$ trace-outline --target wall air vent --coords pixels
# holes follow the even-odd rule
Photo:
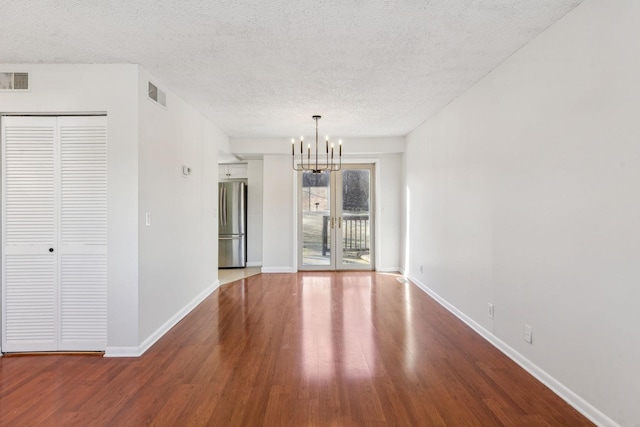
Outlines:
[[[166,107],[166,96],[165,92],[160,89],[156,86],[150,82],[148,84],[148,97],[152,100],[156,102],[165,107]]]
[[[0,72],[0,90],[29,90],[29,82],[28,73],[22,72]]]

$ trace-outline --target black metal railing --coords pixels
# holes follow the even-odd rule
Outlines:
[[[342,243],[344,252],[354,252],[358,254],[369,252],[370,248],[370,219],[368,214],[366,215],[345,215],[339,220],[337,225],[342,228]],[[330,252],[329,226],[330,220],[330,216],[323,216],[322,239],[322,255],[325,256]]]

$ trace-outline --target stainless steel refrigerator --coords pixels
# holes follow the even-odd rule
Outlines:
[[[232,181],[228,182],[219,182],[219,193],[219,268],[225,268],[246,267],[246,217],[246,202],[247,188],[246,183],[239,181]]]

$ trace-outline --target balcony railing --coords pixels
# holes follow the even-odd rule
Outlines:
[[[367,215],[344,215],[342,218],[342,230],[343,252],[352,252],[359,255],[370,251],[370,221],[368,213]],[[323,216],[322,239],[322,255],[326,256],[330,251],[329,227],[330,217],[326,215]]]

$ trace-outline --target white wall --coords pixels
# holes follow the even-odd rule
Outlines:
[[[139,150],[139,271],[140,339],[143,349],[152,343],[185,314],[185,307],[190,307],[217,286],[217,174],[218,146],[226,142],[226,136],[201,115],[142,69],[139,76],[140,129]],[[148,80],[167,93],[167,104],[165,108],[149,100],[146,94]],[[149,228],[145,226],[145,214],[151,212],[152,224]],[[185,177],[182,170],[183,165],[192,169],[191,175]]]
[[[376,271],[397,272],[401,270],[400,258],[402,206],[402,154],[385,154],[378,157],[376,177],[378,191],[376,203],[378,218],[376,219],[377,227],[377,247],[379,254],[376,260]]]
[[[248,175],[247,182],[248,187],[247,202],[247,266],[262,266],[263,226],[263,160],[247,160]]]
[[[294,173],[291,168],[291,161],[288,155],[265,155],[263,161],[263,171],[265,179],[263,181],[263,233],[262,272],[295,272],[297,267],[295,255],[296,247],[294,243],[296,226],[294,187]]]
[[[640,109],[640,1],[587,0],[501,65],[444,110],[409,135],[406,157],[407,171],[409,275],[457,309],[471,323],[490,332],[519,360],[600,424],[640,425],[640,368],[640,343],[636,329],[640,321],[640,196],[640,121],[637,116]],[[525,343],[522,337],[525,322],[533,327],[533,344]],[[488,302],[495,303],[495,321],[486,316]]]
[[[31,64],[16,65],[2,64],[2,71],[29,72],[30,91],[24,92],[1,92],[0,97],[0,113],[73,113],[102,112],[107,114],[108,126],[108,207],[109,211],[108,230],[108,346],[112,348],[138,346],[138,294],[137,290],[138,270],[138,189],[137,184],[138,152],[137,148],[138,128],[138,67],[134,65],[53,65]]]

